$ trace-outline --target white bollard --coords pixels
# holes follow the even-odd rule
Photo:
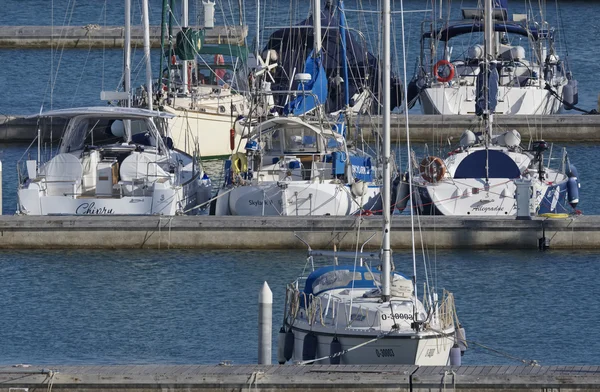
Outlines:
[[[259,316],[258,325],[259,329],[258,334],[258,364],[266,364],[270,365],[272,362],[272,313],[273,295],[267,282],[265,281],[259,294]]]
[[[514,181],[516,188],[516,193],[517,215],[516,220],[531,220],[530,205],[532,192],[532,188],[531,181],[527,179],[518,179]]]

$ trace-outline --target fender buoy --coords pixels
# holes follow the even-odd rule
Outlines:
[[[241,172],[246,172],[248,169],[247,162],[247,158],[244,152],[238,152],[234,154],[233,154],[231,159],[231,163],[233,170],[235,174],[239,174]]]
[[[421,176],[425,181],[430,182],[438,182],[445,176],[446,172],[446,167],[444,162],[441,158],[434,156],[428,156],[423,159],[420,163],[419,167]]]
[[[278,336],[277,351],[277,358],[279,364],[282,365],[286,363],[287,361],[285,357],[285,342],[286,332],[284,327],[282,326],[280,329]]]
[[[330,364],[334,364],[337,365],[341,363],[341,355],[338,353],[341,353],[343,349],[342,345],[337,336],[334,336],[332,341],[330,344]]]
[[[293,332],[290,327],[286,333],[284,344],[284,358],[288,361],[292,358],[294,350],[295,337]]]
[[[438,81],[443,83],[448,82],[452,80],[455,74],[455,69],[453,64],[447,60],[439,60],[435,65],[433,69],[434,76],[435,76]],[[439,73],[440,67],[447,67],[449,70],[448,75],[444,76],[443,76]]]
[[[232,127],[230,130],[230,150],[232,150],[232,152],[235,148],[235,129]]]
[[[302,357],[303,361],[313,360],[317,358],[317,352],[318,340],[317,335],[311,331],[305,335],[303,342],[303,348]],[[309,363],[312,364],[313,362]]]

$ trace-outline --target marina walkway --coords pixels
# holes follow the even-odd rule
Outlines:
[[[472,392],[498,390],[526,392],[531,391],[591,391],[600,389],[600,366],[483,366],[437,367],[395,366],[388,365],[374,366],[326,365],[296,366],[292,365],[275,366],[263,365],[219,366],[184,365],[122,365],[118,366],[49,366],[24,368],[0,367],[0,392],[23,392],[39,390],[58,392],[85,391],[89,392],[198,391],[370,391],[418,392],[423,391],[467,391]]]
[[[113,249],[138,248],[164,249],[172,248],[221,249],[241,249],[248,250],[271,249],[307,249],[296,236],[300,237],[315,249],[327,249],[350,250],[355,248],[357,241],[357,228],[360,224],[360,237],[357,243],[362,244],[371,236],[376,235],[365,248],[378,249],[381,239],[381,216],[361,217],[271,217],[227,216],[83,216],[4,216],[0,217],[0,249],[97,248]],[[529,220],[517,220],[513,218],[490,218],[427,216],[415,222],[421,226],[421,235],[416,236],[418,247],[421,236],[428,247],[452,249],[488,249],[492,248],[537,249],[540,238],[545,237],[552,249],[600,249],[600,221],[597,216],[579,216],[560,219],[540,218]],[[395,250],[412,248],[410,216],[394,216],[392,223],[391,244]]]
[[[124,48],[124,26],[102,26],[95,24],[89,24],[84,26],[0,26],[0,48],[78,48],[82,49],[97,48]],[[205,44],[243,44],[248,31],[248,26],[237,26],[215,26],[214,28],[205,30]],[[131,26],[131,47],[143,47],[143,26]],[[160,48],[161,26],[150,26],[150,45],[154,48]],[[174,28],[173,37],[177,34],[180,28]]]

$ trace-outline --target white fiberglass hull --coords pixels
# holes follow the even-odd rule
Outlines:
[[[199,213],[199,210],[193,212],[192,208],[197,205],[197,197],[198,187],[196,181],[183,186],[166,188],[154,187],[153,191],[151,196],[125,196],[103,197],[84,196],[76,197],[68,195],[48,195],[41,184],[32,183],[18,190],[18,196],[20,208],[20,213],[27,215],[167,215],[171,216],[181,213]]]
[[[430,366],[445,366],[449,363],[450,350],[454,343],[454,329],[446,331],[446,335],[442,336],[428,332],[415,333],[409,334],[391,333],[385,337],[343,354],[340,359],[340,364],[381,365],[388,364]],[[376,332],[365,332],[339,331],[336,335],[344,351],[366,342],[378,337]],[[318,343],[317,348],[316,358],[328,357],[331,353],[330,347],[334,334],[320,331],[319,326],[315,325],[311,330],[316,334]],[[296,327],[291,327],[294,334],[294,347],[293,362],[301,362],[303,358],[303,343],[307,330]],[[315,362],[319,364],[330,364],[330,358]]]
[[[498,101],[495,112],[496,114],[519,115],[547,115],[557,113],[561,108],[561,102],[547,90],[537,86],[519,87],[509,87],[499,86],[498,91]],[[423,114],[464,115],[475,114],[475,105],[477,93],[475,86],[454,86],[434,85],[423,90],[420,95],[421,106]],[[562,92],[562,86],[556,87],[559,97]]]
[[[365,194],[358,197],[353,195],[350,187],[344,184],[331,182],[294,181],[288,182],[280,181],[241,186],[220,190],[216,204],[215,215],[268,216],[299,216],[320,215],[343,216],[358,212],[362,208],[373,210],[380,204],[380,188],[376,186],[369,186]]]

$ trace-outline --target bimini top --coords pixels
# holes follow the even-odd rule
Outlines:
[[[69,118],[81,116],[86,116],[104,118],[135,119],[148,118],[171,118],[176,117],[170,113],[155,111],[151,111],[146,109],[136,108],[115,107],[105,106],[101,106],[97,107],[89,107],[71,108],[48,111],[27,118],[43,118],[54,117]]]
[[[477,32],[484,32],[484,23],[476,20],[475,22],[459,23],[439,28],[434,31],[428,31],[423,34],[423,39],[432,38],[436,38],[442,41],[447,41],[457,36]],[[530,27],[514,22],[500,22],[494,24],[494,30],[497,32],[503,32],[516,34],[529,37],[536,41],[542,38],[548,38],[553,39],[553,31],[546,29],[539,29],[535,27]]]
[[[275,128],[285,127],[292,128],[306,128],[306,129],[324,137],[335,138],[343,141],[343,136],[332,129],[317,127],[298,117],[286,116],[284,117],[275,117],[267,120],[254,127],[251,136],[256,136],[264,132],[269,131]]]
[[[311,273],[306,280],[304,292],[306,295],[313,294],[314,296],[329,290],[350,288],[365,289],[375,289],[380,282],[380,272],[372,269],[370,270],[363,266],[344,265],[340,266],[331,266],[319,268]],[[397,272],[393,272],[393,276],[404,277]]]

